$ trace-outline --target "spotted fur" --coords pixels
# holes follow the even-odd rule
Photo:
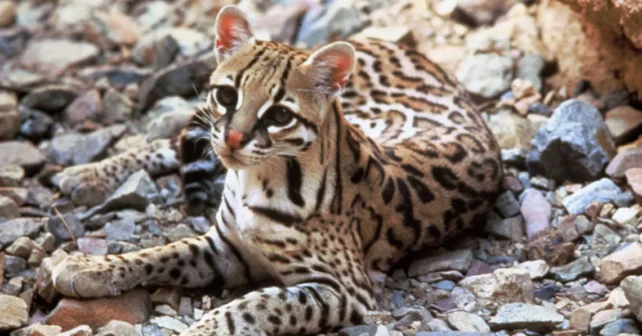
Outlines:
[[[172,141],[160,140],[146,147],[99,163],[66,169],[59,178],[64,192],[70,193],[82,183],[97,180],[112,187],[142,167],[160,174],[180,166],[189,208],[210,213],[214,225],[207,234],[161,247],[107,257],[72,255],[55,268],[53,276],[56,287],[64,294],[81,297],[116,295],[137,285],[166,284],[188,287],[213,286],[228,288],[269,282],[275,285],[254,291],[207,313],[200,322],[180,335],[291,335],[314,334],[362,322],[365,313],[376,308],[374,288],[393,263],[415,251],[436,245],[481,221],[497,193],[502,172],[496,142],[460,85],[416,50],[382,41],[371,40],[329,45],[313,53],[277,43],[254,40],[242,14],[233,7],[227,7],[219,14],[217,48],[220,64],[212,76],[207,108],[197,112],[176,147]],[[213,179],[226,173],[223,195],[215,195]],[[288,115],[276,113],[273,106],[286,107]],[[275,128],[276,119],[286,122]]]

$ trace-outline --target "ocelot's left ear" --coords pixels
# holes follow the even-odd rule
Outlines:
[[[233,55],[246,43],[253,37],[253,33],[246,17],[240,9],[233,5],[229,5],[222,8],[217,15],[216,24],[216,31],[217,33],[215,45],[216,56],[219,63]]]
[[[328,90],[330,95],[335,96],[339,94],[345,85],[354,69],[356,61],[355,50],[353,46],[346,42],[335,42],[319,49],[310,56],[304,64],[321,83]]]

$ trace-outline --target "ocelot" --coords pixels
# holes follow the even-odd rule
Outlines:
[[[332,43],[314,51],[300,50],[284,44],[256,40],[244,14],[234,6],[226,6],[218,13],[216,42],[217,69],[212,73],[206,107],[196,112],[178,140],[159,140],[99,162],[68,168],[57,178],[62,192],[69,194],[84,183],[97,183],[112,189],[140,168],[156,175],[180,169],[188,208],[208,213],[213,225],[208,234],[159,247],[124,254],[103,256],[70,255],[53,270],[55,287],[66,295],[86,298],[117,295],[138,285],[167,284],[186,287],[209,286],[228,288],[268,282],[274,285],[253,291],[209,312],[181,335],[298,335],[325,332],[360,323],[367,312],[376,309],[375,290],[392,264],[408,254],[436,245],[483,220],[498,191],[502,174],[498,145],[461,85],[415,49],[378,40],[359,40]],[[226,173],[222,196],[215,191],[213,180]]]

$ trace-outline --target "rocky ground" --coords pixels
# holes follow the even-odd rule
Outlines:
[[[583,67],[582,60],[598,55],[589,48],[592,35],[595,12],[585,18],[555,1],[484,0],[304,1],[241,1],[261,37],[309,47],[358,33],[411,44],[455,74],[475,98],[500,144],[506,169],[505,188],[484,228],[438,250],[416,257],[390,274],[384,294],[385,307],[369,316],[369,325],[345,329],[341,335],[559,335],[604,335],[641,334],[642,308],[642,140],[642,105],[630,91],[634,79],[628,71],[619,76],[606,66]],[[58,193],[51,178],[65,167],[95,161],[156,139],[176,135],[200,100],[199,93],[215,63],[211,50],[215,12],[228,1],[0,0],[0,321],[0,334],[23,336],[82,335],[174,335],[201,318],[204,312],[227,301],[233,294],[163,288],[135,290],[120,297],[85,301],[60,298],[53,290],[47,272],[71,250],[100,255],[161,245],[205,232],[209,225],[203,217],[187,217],[182,208],[179,176],[152,177],[140,171],[114,192],[87,188],[66,197]],[[583,14],[589,6],[619,14],[599,21],[603,26],[611,18],[632,44],[640,43],[642,28],[618,17],[630,18],[621,0],[612,8],[608,0],[562,1]],[[609,57],[626,57],[635,48],[623,52],[611,51]],[[559,42],[555,35],[576,34]],[[586,72],[591,82],[581,80]]]

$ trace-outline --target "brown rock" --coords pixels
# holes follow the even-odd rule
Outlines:
[[[622,178],[625,176],[625,172],[629,169],[636,168],[642,168],[642,147],[633,147],[620,150],[608,165],[606,169],[606,174],[613,178]]]
[[[17,10],[16,6],[14,2],[10,0],[2,0],[0,3],[0,27],[6,27],[10,26],[14,22],[16,15]]]
[[[20,214],[20,210],[18,206],[11,198],[4,196],[0,196],[0,218],[8,219],[12,219],[17,218]]]
[[[635,197],[638,204],[642,204],[642,168],[631,168],[626,171],[625,174],[628,183]]]
[[[82,301],[77,299],[65,298],[59,302],[58,306],[48,315],[46,320],[47,324],[57,325],[66,331],[80,325],[88,325],[93,329],[97,329],[107,324],[112,320],[124,321],[133,324],[142,323],[148,319],[152,311],[152,306],[148,292],[139,288],[117,297],[113,297]]]
[[[103,106],[100,94],[97,90],[91,90],[81,95],[77,98],[65,109],[64,114],[65,121],[71,125],[75,125],[83,122],[87,120],[91,120],[95,121],[99,119],[103,111]]]
[[[4,91],[0,90],[0,140],[11,140],[18,132],[20,126],[21,120],[17,107],[17,96],[12,92]],[[2,10],[0,7],[0,13]],[[1,1],[0,6],[2,6]]]
[[[613,136],[615,142],[619,145],[634,139],[642,126],[642,112],[637,110],[630,106],[619,106],[607,112],[605,116],[605,122],[607,127]],[[642,25],[640,29],[642,30]]]
[[[44,325],[40,323],[34,324],[19,330],[17,330],[11,333],[11,336],[59,336],[62,330],[59,326]]]
[[[574,255],[575,245],[569,242],[565,242],[563,236],[558,230],[550,228],[539,233],[534,240],[529,243],[527,247],[528,255],[528,260],[535,260],[542,259],[547,261],[551,265],[564,265],[571,261]]]
[[[140,37],[140,29],[135,21],[130,17],[117,10],[103,10],[95,12],[95,16],[98,22],[97,27],[103,28],[106,38],[117,45],[128,45],[130,46],[136,43]]]
[[[628,246],[605,257],[601,263],[601,279],[607,284],[615,284],[627,276],[630,275],[642,274],[642,243],[633,243]]]

